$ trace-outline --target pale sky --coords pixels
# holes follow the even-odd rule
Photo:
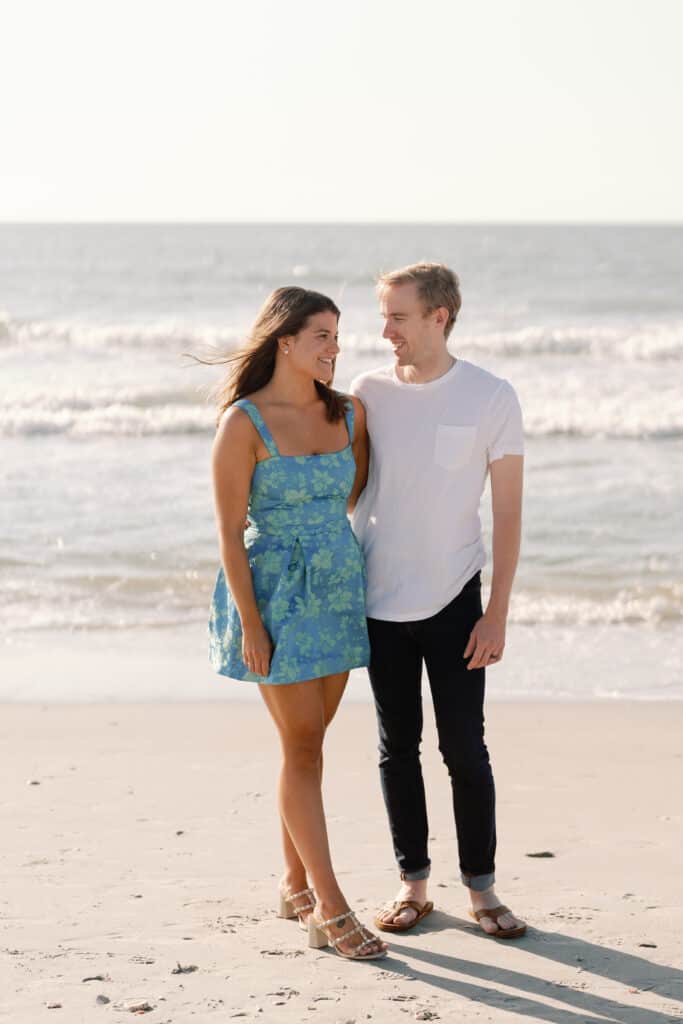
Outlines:
[[[355,221],[584,222],[683,221],[683,145],[681,132],[683,0],[336,0],[115,0],[19,0],[4,7],[0,67],[0,221]]]

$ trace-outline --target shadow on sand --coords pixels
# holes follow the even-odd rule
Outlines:
[[[484,964],[459,957],[412,948],[406,943],[391,950],[391,970],[482,1005],[554,1024],[605,1024],[606,1020],[621,1024],[668,1024],[682,1019],[674,1010],[661,1012],[622,1003],[610,997],[593,994],[578,986],[597,976],[642,991],[655,991],[659,996],[673,1000],[683,1000],[683,970],[655,964],[639,956],[595,944],[559,933],[530,928],[526,936],[508,943],[521,951],[562,964],[577,974],[577,986],[549,981],[521,971]],[[429,927],[418,926],[419,931],[441,931],[446,929],[467,934],[468,940],[477,939],[487,943],[494,942],[466,921],[436,910],[429,918]],[[551,1006],[533,996],[566,1004],[566,1008]],[[470,976],[480,984],[470,982],[450,974]],[[490,986],[504,986],[517,991],[508,993]]]

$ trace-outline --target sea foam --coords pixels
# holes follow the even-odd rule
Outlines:
[[[677,361],[683,359],[683,320],[618,325],[584,324],[557,326],[530,325],[525,327],[493,330],[456,327],[451,346],[464,351],[514,359],[541,356],[576,356],[599,361],[617,359],[638,362]],[[87,351],[101,350],[162,348],[172,352],[186,351],[200,353],[205,349],[233,350],[244,337],[249,325],[192,324],[169,319],[132,323],[90,323],[79,320],[22,320],[0,310],[0,352],[19,346],[25,350],[52,350],[61,347]],[[342,317],[340,338],[341,346],[359,354],[389,356],[389,347],[379,332],[359,332],[345,331]]]
[[[180,435],[212,432],[217,410],[206,396],[207,388],[160,387],[153,388],[66,389],[62,392],[39,389],[0,398],[0,437],[58,434],[73,437]],[[608,437],[630,439],[683,438],[683,409],[677,389],[655,391],[635,385],[618,388],[615,394],[601,394],[589,388],[574,389],[569,381],[561,385],[549,380],[544,386],[526,387],[522,380],[518,388],[523,405],[526,437]]]

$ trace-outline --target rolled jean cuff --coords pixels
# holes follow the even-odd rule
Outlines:
[[[401,871],[401,880],[412,881],[423,880],[429,878],[430,872],[430,864],[425,867],[411,871]]]
[[[475,891],[484,891],[492,887],[495,882],[495,874],[491,873],[483,875],[467,875],[461,872],[461,880],[465,886]]]

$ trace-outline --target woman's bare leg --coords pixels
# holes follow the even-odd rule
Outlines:
[[[286,824],[281,815],[280,820],[285,869],[280,884],[282,891],[296,893],[301,891],[308,887],[308,882],[304,865],[289,834]],[[323,718],[325,731],[334,717],[341,701],[348,678],[349,672],[344,672],[321,678],[323,697]],[[320,777],[322,780],[323,757],[321,750],[319,765]],[[294,902],[304,905],[308,901],[303,897]],[[299,916],[305,921],[310,911],[305,911]]]
[[[339,702],[330,697],[326,702],[323,679],[281,686],[261,684],[260,691],[279,731],[283,755],[279,793],[281,814],[292,842],[318,897],[321,919],[337,916],[348,910],[348,905],[338,885],[332,866],[321,792],[321,765],[322,747],[328,713],[334,714]],[[362,939],[355,934],[344,947],[348,953]],[[374,953],[384,945],[378,940],[376,944],[366,947],[365,953]],[[340,924],[340,935],[345,930]]]

